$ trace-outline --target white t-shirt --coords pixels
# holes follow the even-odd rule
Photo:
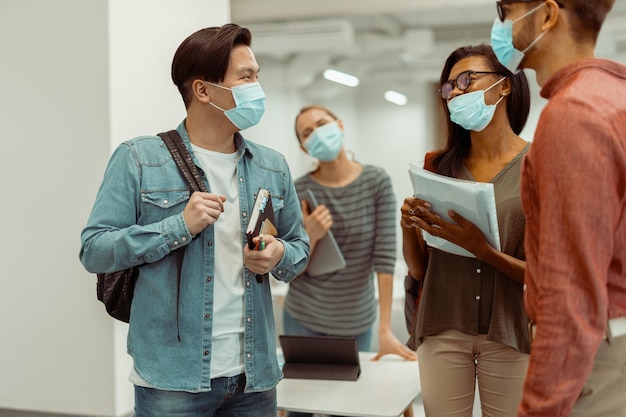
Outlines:
[[[229,154],[214,152],[192,145],[193,150],[206,174],[213,194],[226,196],[224,211],[214,225],[214,233],[215,275],[214,280],[213,317],[211,369],[211,378],[235,376],[244,372],[243,360],[244,302],[243,263],[243,247],[241,241],[241,230],[238,183],[237,178],[237,164],[239,157],[237,153]]]

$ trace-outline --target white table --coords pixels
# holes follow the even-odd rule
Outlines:
[[[371,359],[376,354],[372,352],[360,352],[361,375],[357,381],[314,380],[285,378],[277,385],[277,398],[279,410],[363,417],[395,417],[400,416],[419,394],[421,389],[419,380],[418,361],[407,361],[396,355],[385,355],[378,361],[372,363]]]

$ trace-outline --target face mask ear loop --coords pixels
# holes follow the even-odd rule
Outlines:
[[[545,2],[540,5],[530,10],[530,11],[514,20],[513,22],[512,20],[512,24],[515,23],[520,20],[533,13],[545,5],[546,4]]]
[[[525,54],[533,45],[534,45],[546,34],[548,30],[542,32],[530,45],[521,52]]]
[[[501,82],[505,79],[507,78],[505,77],[502,78],[483,91],[484,92],[486,93],[488,91],[495,86]]]
[[[525,14],[512,21],[512,24],[520,20],[533,13],[545,5],[547,4],[545,2],[540,5],[534,8]],[[547,31],[547,30],[543,32],[530,44],[530,45],[522,51],[521,50],[522,53],[526,53],[530,48],[544,36]]]
[[[213,83],[208,81],[205,81],[206,83],[215,87],[216,87],[230,91],[232,91],[232,89],[228,87],[222,86],[218,84]]]
[[[506,77],[502,77],[502,78],[483,91],[485,93],[492,88],[501,82],[505,79],[506,79]],[[504,97],[504,95],[502,95],[498,101],[493,105],[496,106],[501,102]]]
[[[230,91],[233,89],[223,86],[207,81],[204,82],[206,83],[215,87],[216,87]],[[228,111],[220,107],[213,103],[214,102],[209,101],[209,104],[213,106],[214,108],[218,109],[223,112],[224,112]]]
[[[223,112],[224,112],[228,111],[218,106],[212,102],[210,100],[209,104],[211,105],[215,108]]]

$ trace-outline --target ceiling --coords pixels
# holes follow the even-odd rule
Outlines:
[[[287,69],[287,79],[292,86],[299,88],[319,88],[319,80],[324,69],[333,68],[356,75],[363,81],[381,79],[403,81],[437,77],[444,60],[453,49],[461,45],[488,42],[491,25],[496,15],[494,0],[319,0],[312,1],[293,0],[231,0],[232,20],[251,29],[253,33],[253,48],[261,65],[268,63],[284,65]],[[598,47],[598,55],[609,56],[619,53],[626,55],[626,1],[617,0],[603,31]]]

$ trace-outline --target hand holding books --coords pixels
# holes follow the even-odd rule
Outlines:
[[[263,241],[263,236],[266,235],[276,236],[277,232],[273,224],[270,219],[266,219],[261,222],[260,230],[258,235],[258,239],[255,243],[253,238],[252,240],[254,245],[253,250],[261,250],[265,249],[265,243],[267,242]]]
[[[246,233],[248,245],[248,249],[252,251],[259,251],[264,250],[269,243],[275,243],[276,241],[273,237],[277,234],[271,197],[270,191],[266,189],[260,189],[257,195],[247,228]],[[255,271],[265,270],[271,262],[269,258],[272,253],[254,255],[244,250],[244,260],[248,269]],[[257,282],[262,282],[264,278],[268,276],[267,272],[257,273]],[[266,238],[266,236],[272,236],[272,238]]]

